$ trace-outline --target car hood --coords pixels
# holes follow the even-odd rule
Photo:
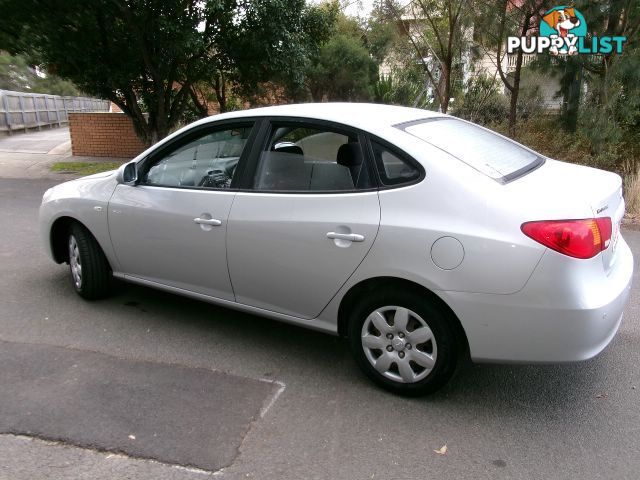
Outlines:
[[[117,169],[111,171],[103,172],[71,180],[57,185],[47,190],[43,196],[43,203],[66,198],[81,198],[91,200],[104,201],[108,201],[117,185]]]

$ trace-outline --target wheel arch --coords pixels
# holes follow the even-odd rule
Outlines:
[[[338,310],[338,336],[347,337],[349,312],[355,303],[361,296],[380,288],[397,289],[412,291],[419,295],[423,295],[429,298],[434,304],[438,305],[451,321],[454,327],[457,339],[462,352],[468,357],[469,355],[469,342],[465,331],[458,317],[445,301],[432,291],[421,285],[412,281],[395,277],[374,277],[362,281],[351,287],[341,300]]]
[[[67,236],[73,224],[78,224],[88,232],[93,238],[104,254],[104,249],[96,237],[87,226],[76,218],[69,216],[61,216],[55,220],[51,226],[49,238],[51,247],[51,251],[55,262],[59,264],[68,262]]]

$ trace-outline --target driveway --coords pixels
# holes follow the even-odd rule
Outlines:
[[[31,178],[38,179],[47,178],[60,181],[74,177],[70,175],[50,172],[51,165],[57,162],[102,162],[125,161],[129,159],[106,157],[90,157],[72,156],[70,135],[68,127],[46,128],[40,131],[30,131],[26,133],[15,133],[10,136],[0,136],[0,177],[9,178]]]
[[[7,153],[40,154],[46,154],[48,153],[62,155],[68,152],[70,153],[71,145],[68,127],[61,127],[57,128],[46,128],[40,131],[32,131],[25,133],[15,133],[9,136],[0,136],[0,154]]]
[[[0,402],[0,417],[11,408],[13,420],[17,415],[40,433],[0,434],[0,479],[75,478],[198,479],[213,474],[214,469],[177,467],[161,452],[156,456],[128,454],[117,444],[103,452],[95,423],[87,423],[86,410],[28,407],[31,414],[48,411],[62,419],[45,431],[43,420],[31,421],[14,397],[31,402],[39,384],[47,395],[39,401],[59,404],[75,377],[92,392],[100,377],[63,370],[59,388],[49,383],[43,364],[74,366],[70,355],[87,355],[86,365],[114,364],[117,369],[108,379],[118,400],[122,398],[116,378],[128,378],[132,395],[126,409],[132,418],[153,419],[160,431],[181,422],[162,409],[177,398],[202,398],[196,382],[184,381],[178,397],[168,389],[153,390],[153,402],[138,401],[136,384],[147,384],[140,372],[149,364],[176,365],[174,372],[149,368],[149,381],[174,375],[176,382],[191,369],[227,376],[239,385],[247,381],[247,396],[260,389],[251,382],[267,380],[283,387],[280,391],[257,392],[266,399],[246,429],[230,424],[231,435],[200,428],[190,440],[180,428],[181,442],[210,442],[212,458],[225,446],[216,437],[237,444],[215,478],[334,479],[584,479],[636,479],[640,467],[640,293],[634,288],[620,332],[609,347],[596,359],[577,364],[554,366],[479,365],[466,367],[441,393],[421,399],[404,399],[377,389],[360,373],[341,339],[133,285],[121,285],[112,299],[86,303],[72,292],[65,266],[56,265],[43,255],[37,232],[37,210],[41,195],[52,183],[40,180],[0,179],[0,220],[5,228],[0,240],[0,347],[6,362],[18,356],[25,359],[24,374],[13,376],[14,395]],[[214,391],[215,401],[197,414],[203,425],[215,418],[217,409],[233,408],[234,398]],[[72,427],[76,415],[86,426],[83,443],[55,430]],[[628,230],[623,232],[638,260],[640,256],[640,232]],[[113,428],[108,416],[103,416],[104,428]],[[444,455],[433,452],[446,444],[448,449]],[[74,396],[86,390],[73,387]],[[39,369],[27,367],[37,360]]]

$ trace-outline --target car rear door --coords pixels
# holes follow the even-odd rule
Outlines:
[[[233,184],[247,151],[252,139],[253,122],[237,122],[200,128],[181,137],[151,156],[142,165],[137,185],[118,185],[110,201],[108,218],[111,240],[123,274],[132,279],[138,279],[232,301],[234,297],[228,272],[226,257],[227,220],[236,191]]]
[[[316,317],[360,264],[373,245],[380,223],[380,210],[376,186],[362,135],[349,129],[316,121],[272,119],[265,129],[263,138],[253,155],[245,174],[246,189],[237,192],[228,220],[227,252],[230,274],[237,302],[255,307],[308,319]]]

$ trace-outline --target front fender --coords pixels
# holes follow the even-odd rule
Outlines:
[[[111,244],[108,229],[108,203],[117,185],[114,171],[107,174],[100,174],[71,181],[55,186],[45,192],[39,211],[39,223],[41,239],[45,250],[50,257],[56,260],[53,249],[53,240],[54,226],[56,222],[73,220],[79,222],[89,230],[103,250],[112,268],[117,271],[119,266]]]

